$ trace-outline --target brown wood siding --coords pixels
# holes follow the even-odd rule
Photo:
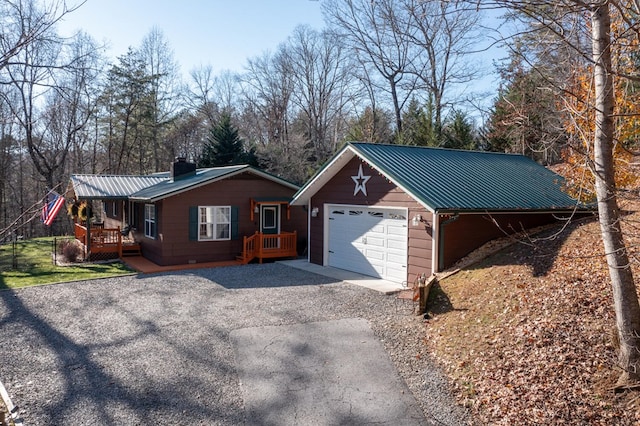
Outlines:
[[[433,215],[418,204],[419,208],[409,208],[409,227],[408,250],[408,281],[412,282],[416,276],[424,273],[429,277],[432,273],[432,260],[433,256],[432,249],[432,235]],[[423,221],[417,228],[412,225],[411,220],[417,214],[421,214]]]
[[[310,231],[309,256],[311,262],[322,265],[324,250],[324,204],[333,204],[359,205],[371,207],[381,207],[408,208],[408,270],[407,280],[412,282],[417,274],[425,273],[431,275],[431,262],[432,238],[431,234],[432,215],[411,197],[399,188],[390,182],[381,174],[358,158],[354,158],[311,198],[311,208],[317,207],[320,213],[315,217],[311,217]],[[367,196],[360,192],[354,196],[355,183],[351,177],[357,175],[360,163],[362,164],[363,174],[371,177],[366,184]],[[411,219],[416,214],[420,214],[426,222],[417,227],[411,226]]]
[[[123,207],[125,202],[122,200],[107,200],[102,203],[103,212],[102,215],[102,221],[105,228],[118,228],[122,227],[124,207]],[[113,210],[114,202],[117,206],[117,215],[113,215]]]
[[[295,191],[280,184],[246,173],[235,177],[216,182],[170,197],[158,202],[158,236],[156,240],[144,237],[144,209],[143,204],[139,212],[138,235],[142,235],[142,248],[144,256],[161,265],[197,263],[235,259],[242,251],[242,237],[251,235],[259,230],[259,216],[254,214],[254,221],[250,220],[250,199],[264,197],[291,197]],[[189,241],[189,210],[190,206],[230,206],[238,208],[238,239],[226,241]],[[281,230],[289,232],[297,231],[299,246],[303,246],[306,241],[306,211],[301,207],[291,207],[291,218],[287,220],[286,207],[281,210]]]
[[[500,237],[527,229],[555,222],[557,220],[552,214],[540,213],[513,213],[511,214],[460,214],[457,220],[441,227],[442,253],[443,257],[441,262],[445,268],[452,266],[455,262],[487,242]],[[446,217],[440,221],[446,221]]]
[[[123,215],[123,200],[108,200],[103,202],[104,215],[105,219],[107,218],[111,219],[120,220],[121,222]],[[117,214],[115,215],[113,214],[114,206],[116,204]]]

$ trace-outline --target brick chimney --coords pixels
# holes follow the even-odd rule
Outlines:
[[[172,163],[171,170],[171,176],[174,180],[183,178],[195,175],[196,171],[196,164],[187,162],[185,157],[176,157],[175,162]]]

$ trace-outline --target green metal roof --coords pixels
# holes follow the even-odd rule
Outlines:
[[[237,165],[233,166],[221,167],[197,170],[195,174],[186,176],[181,176],[176,179],[166,178],[161,182],[149,187],[140,190],[130,196],[130,199],[134,201],[154,201],[188,190],[192,189],[213,180],[230,175],[249,167],[245,165]]]
[[[525,156],[509,154],[396,145],[377,144],[353,142],[348,144],[313,178],[295,195],[293,203],[311,197],[327,179],[319,177],[324,173],[333,175],[339,171],[330,169],[341,168],[356,154],[432,211],[446,212],[461,211],[564,211],[576,208],[577,202],[562,190],[563,178]]]
[[[141,176],[109,175],[72,175],[71,180],[76,196],[81,199],[106,199],[127,198],[133,201],[140,201],[153,202],[206,184],[219,179],[227,178],[239,173],[249,172],[288,187],[294,190],[300,189],[297,185],[260,170],[247,165],[236,165],[213,168],[198,169],[194,175],[181,176],[176,179],[171,178],[171,174],[167,172],[157,173],[151,175]]]
[[[235,165],[233,166],[227,166],[203,169],[198,169],[195,174],[186,176],[181,176],[177,179],[168,178],[161,182],[149,187],[140,190],[130,196],[130,200],[152,202],[210,183],[213,181],[230,177],[233,175],[245,172],[249,172],[288,187],[296,191],[299,187],[289,182],[267,173],[248,165]]]

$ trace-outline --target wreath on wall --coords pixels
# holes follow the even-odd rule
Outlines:
[[[81,221],[85,221],[92,216],[92,210],[87,202],[80,202],[76,200],[71,204],[67,208],[68,214],[73,218]]]
[[[67,208],[68,215],[72,218],[75,219],[78,217],[78,213],[79,205],[76,200],[74,203],[68,205]]]

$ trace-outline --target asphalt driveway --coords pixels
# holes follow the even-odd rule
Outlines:
[[[306,421],[316,424],[337,424],[338,419],[324,416],[337,406],[317,399],[334,398],[333,390],[373,387],[353,400],[360,420],[385,424],[461,424],[467,421],[467,414],[452,402],[443,379],[420,343],[420,326],[414,317],[397,312],[394,297],[280,264],[264,264],[187,271],[155,275],[143,275],[54,285],[0,292],[0,343],[3,349],[0,377],[26,425],[109,424],[137,425],[212,424],[299,424],[291,409],[317,406],[319,411],[305,410]],[[269,398],[282,391],[276,379],[267,394],[248,378],[254,370],[269,377],[273,368],[272,359],[279,354],[291,365],[292,374],[311,371],[294,368],[297,359],[317,360],[303,365],[318,374],[309,381],[321,394],[297,394],[311,399],[301,404],[294,398],[279,398],[281,406],[267,406],[268,415],[256,416]],[[397,401],[406,415],[389,419],[374,413],[379,401]],[[293,329],[297,335],[295,343],[313,352],[294,357],[285,345],[272,345],[268,342],[288,342]],[[362,354],[376,354],[375,370],[362,370],[353,374],[344,373],[361,367]],[[270,349],[256,357],[253,344]],[[344,378],[327,377],[327,371],[340,371]],[[368,383],[366,377],[379,374],[378,382]],[[325,378],[333,383],[328,387],[316,386]],[[279,369],[280,380],[288,376],[287,370]],[[309,337],[309,326],[317,332],[317,338]],[[319,369],[320,363],[334,370]]]

